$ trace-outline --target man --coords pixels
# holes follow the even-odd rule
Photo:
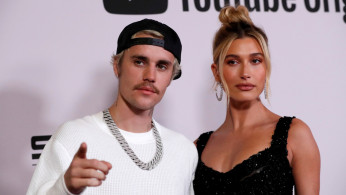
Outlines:
[[[175,31],[166,25],[150,19],[145,19],[131,24],[124,28],[118,39],[117,55],[113,56],[113,70],[119,81],[118,95],[114,105],[102,112],[63,124],[47,143],[35,171],[27,194],[163,194],[193,194],[192,182],[197,162],[197,152],[193,143],[181,135],[165,128],[152,119],[154,107],[161,99],[172,80],[180,77],[181,42]]]

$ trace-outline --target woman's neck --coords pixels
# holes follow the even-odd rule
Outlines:
[[[237,102],[230,100],[228,107],[228,108],[225,121],[222,126],[224,127],[223,129],[234,131],[245,129],[249,129],[248,127],[256,126],[256,124],[259,124],[265,122],[265,120],[275,115],[275,114],[270,111],[264,106],[260,100],[261,99],[257,99],[253,101],[243,102]]]

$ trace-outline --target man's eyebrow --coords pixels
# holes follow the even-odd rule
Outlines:
[[[135,55],[131,56],[131,59],[137,59],[141,60],[145,62],[149,62],[149,58],[145,56],[141,55]],[[163,60],[160,60],[156,63],[159,64],[164,64],[169,65],[173,64],[171,61],[162,59]]]
[[[162,64],[169,65],[173,64],[171,61],[167,60],[160,60],[159,59],[158,64]]]
[[[134,55],[130,57],[132,58],[130,59],[138,59],[143,61],[148,62],[148,58],[146,56],[140,55]]]

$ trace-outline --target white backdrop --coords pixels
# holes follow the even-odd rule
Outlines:
[[[111,14],[105,11],[102,1],[63,0],[57,1],[33,0],[0,0],[0,152],[1,156],[0,171],[0,194],[25,194],[37,161],[32,158],[32,154],[41,153],[31,143],[31,137],[36,136],[51,135],[62,122],[98,112],[111,105],[117,92],[117,82],[110,65],[110,57],[116,49],[117,38],[122,28],[131,22],[146,18],[156,19],[168,24],[176,30],[180,36],[183,44],[182,64],[183,74],[179,80],[173,81],[164,98],[155,110],[155,118],[164,125],[182,133],[192,140],[196,139],[200,133],[217,128],[223,122],[225,114],[225,102],[218,102],[212,89],[213,77],[210,68],[212,57],[211,45],[213,36],[219,25],[215,3],[221,2],[221,6],[228,0],[169,0],[166,12],[162,14],[142,15],[127,15]],[[264,28],[269,38],[273,69],[271,81],[272,92],[270,109],[281,115],[297,116],[306,122],[311,128],[321,153],[321,194],[343,195],[346,190],[346,157],[345,153],[346,125],[346,78],[346,32],[345,1],[339,0],[269,0],[269,6],[278,3],[278,11],[264,11],[264,1],[244,0],[241,4],[249,3],[252,7],[257,2],[260,9],[250,13],[255,23]],[[309,6],[316,8],[314,13],[308,10]],[[290,12],[284,10],[285,6],[294,9]],[[44,141],[35,143],[42,146]],[[233,6],[235,1],[229,1]]]

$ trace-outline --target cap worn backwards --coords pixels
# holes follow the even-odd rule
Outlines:
[[[118,38],[117,53],[118,54],[127,49],[135,45],[153,45],[161,47],[170,52],[176,57],[180,65],[181,59],[181,53],[182,47],[180,39],[176,32],[171,28],[165,24],[159,22],[151,19],[143,19],[143,20],[132,23],[126,26],[120,34]],[[156,31],[160,33],[164,36],[163,39],[149,38],[148,37],[144,38],[132,38],[133,34],[143,30],[152,30]],[[181,71],[172,79],[178,79],[181,75]]]

